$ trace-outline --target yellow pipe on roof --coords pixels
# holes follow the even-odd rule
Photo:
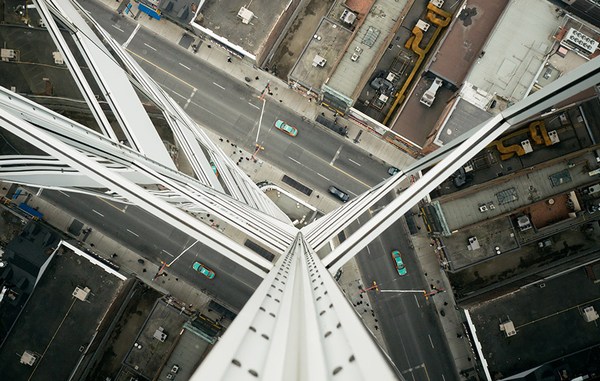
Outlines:
[[[411,36],[405,45],[406,48],[410,47],[419,57],[415,63],[411,72],[408,76],[402,87],[395,96],[394,101],[382,123],[386,125],[399,103],[404,100],[405,96],[404,95],[421,65],[426,55],[437,39],[443,27],[447,26],[451,20],[451,14],[437,7],[430,3],[428,3],[427,8],[427,19],[437,26],[437,27],[431,39],[425,48],[420,48],[419,44],[422,40],[423,36],[421,29],[416,26],[412,29],[413,36]]]

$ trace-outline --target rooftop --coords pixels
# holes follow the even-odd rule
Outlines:
[[[472,0],[457,14],[438,50],[434,54],[428,69],[433,74],[458,87],[462,84],[469,70],[479,55],[482,47],[488,36],[510,0],[495,1],[479,0]]]
[[[332,88],[348,97],[353,99],[357,97],[361,89],[359,87],[372,68],[373,61],[379,59],[383,47],[387,42],[387,36],[393,34],[398,25],[398,20],[408,2],[407,0],[377,0],[355,34],[352,43],[348,45],[339,63],[327,84]]]
[[[298,82],[299,84],[308,89],[319,90],[328,77],[330,76],[335,64],[339,57],[341,52],[348,42],[352,34],[350,30],[340,26],[339,24],[327,18],[323,18],[320,23],[313,37],[308,42],[301,55],[289,75],[290,81]]]
[[[481,55],[467,76],[466,81],[491,94],[495,94],[516,102],[524,98],[533,84],[536,74],[543,64],[545,55],[549,52],[553,42],[552,37],[563,22],[555,10],[556,6],[545,0],[531,0],[526,2],[511,0],[505,10],[482,49]]]
[[[261,54],[270,36],[283,13],[287,10],[291,2],[285,2],[265,0],[255,0],[250,2],[243,0],[201,0],[194,20],[191,25],[202,28],[204,32],[215,37],[225,43],[237,46],[240,53],[244,51],[255,57]]]
[[[92,341],[109,308],[122,289],[125,278],[102,266],[82,252],[76,252],[62,245],[62,254],[55,256],[48,266],[6,341],[0,352],[0,374],[10,375],[15,379],[48,380],[68,379],[70,374],[77,365],[87,347]],[[20,356],[27,351],[38,357],[32,367],[19,362]],[[85,302],[73,296],[77,286],[81,291],[87,287],[90,291]]]
[[[544,282],[537,287],[529,287],[496,299],[491,303],[484,303],[469,309],[480,342],[492,376],[509,376],[549,361],[597,344],[598,330],[597,323],[584,321],[583,309],[590,306],[594,307],[596,311],[600,311],[600,288],[582,271],[574,271]],[[499,328],[500,323],[511,320],[516,330],[516,335],[508,337]]]

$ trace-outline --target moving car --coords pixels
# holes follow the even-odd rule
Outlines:
[[[350,196],[345,192],[334,186],[330,186],[328,189],[329,192],[333,195],[340,199],[340,200],[344,202],[348,201]]]
[[[208,278],[208,279],[212,279],[215,277],[215,273],[211,270],[206,267],[202,264],[198,262],[194,262],[193,266],[192,266],[194,270],[202,274]]]
[[[285,133],[293,137],[297,136],[298,132],[297,128],[294,127],[288,124],[281,120],[277,120],[274,125],[276,128]]]
[[[391,254],[393,259],[394,259],[396,268],[399,275],[403,276],[407,274],[407,271],[402,259],[399,251],[397,250],[393,250]]]

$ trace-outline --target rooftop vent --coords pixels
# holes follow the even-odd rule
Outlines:
[[[417,22],[416,26],[424,32],[427,32],[430,26],[430,24],[424,21],[419,19]]]
[[[164,332],[164,328],[163,327],[159,327],[155,332],[153,336],[153,337],[161,342],[163,342],[166,340],[167,336],[168,335]]]
[[[509,337],[516,335],[516,331],[513,322],[510,320],[504,322],[499,325],[500,331],[506,332],[505,333],[508,338]]]
[[[248,9],[242,6],[238,13],[238,17],[241,18],[243,24],[249,24],[254,16],[254,13]]]
[[[56,51],[52,53],[52,54],[55,64],[60,65],[64,64],[64,61],[62,55],[59,51]]]
[[[87,287],[86,287],[83,289],[76,287],[72,294],[74,297],[82,301],[86,301],[88,297],[91,290]]]
[[[574,29],[575,28],[570,28],[565,37],[564,40],[574,44],[579,47],[583,48],[585,50],[590,53],[594,53],[597,49],[599,42],[583,33]]]
[[[313,61],[312,66],[317,67],[324,67],[327,61],[325,58],[317,54],[314,58]]]
[[[6,49],[2,48],[0,51],[0,54],[2,61],[6,61],[13,60],[16,58],[16,53],[14,49]]]
[[[583,309],[583,316],[585,321],[587,322],[591,322],[597,320],[599,317],[599,315],[597,311],[596,312],[593,306],[588,306]]]
[[[32,366],[33,366],[37,359],[37,355],[33,352],[26,350],[22,355],[20,359],[20,363],[25,365]]]
[[[340,17],[340,20],[344,23],[351,25],[353,24],[357,17],[357,15],[353,12],[347,9],[345,9]]]

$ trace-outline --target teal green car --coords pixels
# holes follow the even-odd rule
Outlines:
[[[407,274],[407,271],[402,259],[399,251],[397,250],[393,250],[391,254],[395,262],[396,267],[397,271],[400,276],[403,276]]]
[[[194,270],[200,273],[205,276],[209,279],[213,279],[215,277],[215,273],[211,270],[206,267],[202,264],[198,262],[194,262],[193,266],[192,266]]]
[[[281,120],[277,120],[274,126],[279,130],[293,137],[297,136],[298,132],[297,128],[294,127],[288,124]]]

